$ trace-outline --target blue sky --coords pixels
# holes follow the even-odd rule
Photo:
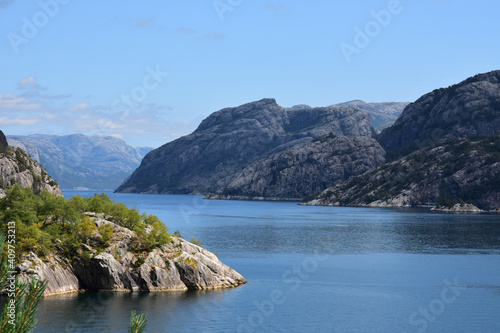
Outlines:
[[[111,135],[120,137],[134,146],[158,146],[193,131],[201,121],[211,113],[225,107],[234,106],[272,96],[282,106],[301,104],[324,106],[355,99],[371,102],[394,101],[411,101],[436,88],[449,86],[475,74],[500,69],[500,19],[500,2],[496,0],[467,1],[463,0],[319,0],[315,1],[281,0],[152,0],[136,1],[114,0],[44,0],[40,1],[0,0],[0,128],[7,134],[66,134]]]

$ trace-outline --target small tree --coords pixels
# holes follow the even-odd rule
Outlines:
[[[147,314],[142,313],[142,314],[135,312],[137,311],[132,311],[131,316],[130,327],[128,331],[130,333],[143,333],[145,329],[147,324],[148,318]]]
[[[47,281],[42,281],[32,278],[30,283],[22,283],[15,276],[13,286],[9,290],[9,300],[4,307],[0,320],[0,332],[5,333],[27,333],[32,332],[37,322],[36,315],[39,303],[42,298],[47,285]],[[2,254],[0,260],[0,289],[5,289],[10,283],[11,275],[9,272],[8,258],[6,254],[3,250],[6,240],[4,235],[0,233],[0,251]],[[13,313],[16,317],[12,316]]]

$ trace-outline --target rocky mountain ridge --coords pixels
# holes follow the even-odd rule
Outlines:
[[[363,173],[385,163],[385,152],[375,140],[367,137],[343,136],[337,136],[330,134],[309,142],[286,149],[261,160],[251,163],[226,187],[213,194],[208,194],[205,198],[212,199],[267,200],[300,200],[305,197],[315,194],[327,187],[349,178]]]
[[[432,205],[453,206],[460,202],[470,202],[481,209],[493,211],[500,209],[500,136],[489,137],[481,136],[472,136],[464,139],[450,139],[419,150],[407,156],[388,163],[364,174],[326,189],[314,198],[303,204],[310,205],[351,206],[386,207],[406,207],[424,204]]]
[[[215,192],[227,186],[250,164],[289,148],[310,142],[314,139],[332,132],[339,135],[372,137],[374,133],[369,114],[359,109],[334,107],[286,109],[278,105],[274,99],[262,99],[262,100],[231,108],[226,108],[212,114],[202,122],[193,133],[178,139],[150,152],[143,160],[140,166],[125,183],[118,188],[116,192],[135,193],[167,193],[194,194]]]
[[[389,155],[395,158],[403,156],[436,142],[451,138],[462,138],[473,135],[495,135],[500,133],[500,71],[496,70],[488,73],[476,75],[448,88],[437,89],[421,97],[415,102],[408,105],[392,127],[384,129],[378,138],[379,142]]]

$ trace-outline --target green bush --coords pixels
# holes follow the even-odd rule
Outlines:
[[[140,215],[137,209],[129,209],[122,203],[117,203],[104,194],[97,194],[90,198],[75,196],[68,200],[62,197],[57,197],[45,191],[35,194],[31,188],[21,188],[20,184],[7,188],[7,195],[0,200],[0,230],[8,232],[7,222],[16,221],[16,233],[18,237],[19,254],[33,251],[42,257],[51,252],[57,247],[67,258],[72,259],[76,256],[81,256],[81,245],[86,244],[98,232],[101,236],[102,247],[107,247],[113,235],[113,225],[104,225],[98,228],[85,212],[103,213],[110,216],[110,220],[123,227],[133,230],[136,234],[133,244],[136,252],[149,251],[155,248],[169,243],[171,239],[168,229],[156,216],[144,214]]]

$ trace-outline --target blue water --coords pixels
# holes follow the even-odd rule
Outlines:
[[[107,193],[113,198],[139,210],[159,216],[173,232],[178,229],[186,240],[193,237],[202,241],[205,248],[217,254],[222,261],[245,276],[249,283],[235,289],[216,291],[157,293],[93,293],[58,296],[44,299],[38,312],[39,323],[35,332],[126,332],[131,310],[145,311],[149,315],[148,332],[439,332],[500,332],[500,215],[461,215],[433,213],[428,210],[325,207],[306,207],[287,202],[205,201],[200,196],[113,194]],[[65,191],[65,196],[93,194],[89,192]]]

